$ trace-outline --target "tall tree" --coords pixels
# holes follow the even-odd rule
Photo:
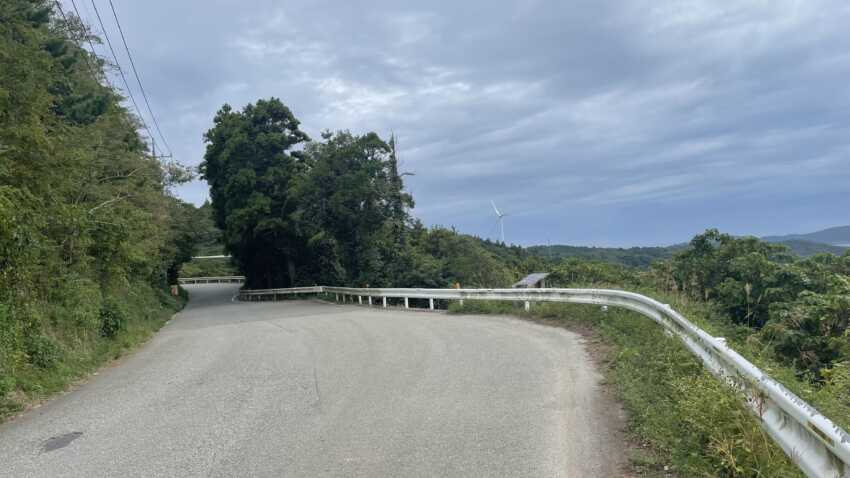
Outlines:
[[[222,229],[225,246],[248,277],[248,286],[294,285],[297,281],[299,258],[307,247],[293,216],[297,208],[297,202],[292,196],[293,181],[304,169],[303,156],[294,148],[310,139],[299,128],[299,122],[288,108],[278,99],[273,98],[248,105],[240,111],[235,111],[228,105],[224,105],[215,117],[213,127],[204,136],[207,146],[201,169],[203,177],[208,181],[217,225]]]
[[[298,185],[299,218],[313,251],[323,265],[319,276],[330,283],[340,282],[390,286],[393,277],[392,268],[396,266],[408,216],[407,210],[413,205],[412,197],[403,190],[403,184],[398,172],[393,145],[382,140],[374,132],[358,136],[345,131],[335,133],[325,132],[322,136],[324,141],[309,143],[305,149],[306,172]]]

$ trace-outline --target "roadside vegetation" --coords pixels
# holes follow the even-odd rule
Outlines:
[[[181,269],[180,273],[180,277],[184,277],[188,278],[195,277],[215,277],[239,275],[238,269],[234,266],[229,258],[211,258],[207,259],[194,259],[184,264]]]
[[[97,40],[75,16],[61,16],[51,1],[12,0],[0,2],[0,419],[55,392],[144,340],[184,303],[183,297],[171,297],[168,288],[193,252],[195,208],[171,196],[169,188],[191,176],[179,165],[163,163],[151,155],[138,131],[140,122],[123,107],[120,93],[108,85],[104,72],[109,66],[90,54],[80,45]]]

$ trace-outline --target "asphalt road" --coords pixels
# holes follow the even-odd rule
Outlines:
[[[413,477],[417,476],[592,477],[620,476],[623,451],[620,410],[603,391],[580,336],[567,331],[503,317],[450,315],[331,305],[308,301],[249,303],[231,302],[236,286],[228,285],[190,285],[191,304],[138,352],[99,373],[86,384],[0,427],[0,477],[215,477],[242,476],[289,477]]]

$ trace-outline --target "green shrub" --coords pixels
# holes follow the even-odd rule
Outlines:
[[[96,332],[100,324],[99,315],[102,299],[100,287],[93,280],[76,277],[72,275],[58,284],[51,293],[51,304],[57,304],[53,308],[53,323],[63,327],[77,327],[87,331]]]
[[[781,363],[793,366],[800,377],[806,377],[815,384],[823,382],[823,373],[835,364],[850,360],[850,343],[847,336],[850,319],[850,252],[840,257],[828,254],[819,255],[803,260],[793,260],[783,246],[764,242],[752,237],[740,238],[709,229],[692,240],[688,248],[676,254],[671,261],[655,266],[651,275],[659,289],[678,293],[683,297],[711,303],[724,314],[724,320],[749,327],[751,340],[763,343]],[[625,274],[618,284],[630,284]]]
[[[522,310],[522,306],[518,306],[511,302],[486,300],[465,300],[462,307],[458,301],[449,301],[448,310],[451,313],[480,314],[516,314]]]
[[[211,258],[209,259],[194,259],[184,264],[180,272],[180,277],[195,277],[218,276],[223,276],[238,275],[239,271],[229,258]]]
[[[7,306],[0,304],[0,409],[2,409],[5,396],[14,389],[15,381],[12,373],[12,369],[15,361],[14,351],[18,350],[17,328]]]
[[[0,402],[4,401],[4,397],[14,389],[15,383],[14,379],[10,373],[6,372],[4,368],[0,366]]]
[[[114,338],[120,332],[126,329],[127,325],[127,315],[122,306],[117,300],[109,297],[102,305],[100,311],[100,336],[107,338]]]
[[[776,318],[762,330],[761,338],[771,344],[778,358],[784,362],[794,366],[801,374],[808,372],[817,380],[822,380],[822,372],[833,364],[850,356],[850,343],[847,336],[850,317],[850,297],[847,293],[830,295],[802,292],[796,301],[789,303],[775,304],[770,313]]]
[[[53,368],[61,358],[60,350],[53,340],[46,336],[39,334],[27,336],[25,342],[25,349],[30,363],[35,366],[42,369]]]
[[[638,271],[622,265],[598,261],[583,260],[575,258],[570,258],[563,261],[559,266],[555,268],[547,279],[549,283],[558,286],[565,284],[571,284],[580,283],[593,285],[619,283],[617,284],[630,284],[638,282]]]
[[[15,356],[15,351],[19,350],[19,325],[14,319],[8,307],[0,302],[0,383],[6,377],[10,377],[12,366],[17,359]]]
[[[184,303],[188,302],[189,298],[189,294],[187,290],[181,286],[178,286],[178,296],[181,302]]]

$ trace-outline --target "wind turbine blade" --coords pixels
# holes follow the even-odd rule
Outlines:
[[[491,204],[494,210],[498,217],[502,217],[502,215],[495,205],[494,201],[491,200]]]

